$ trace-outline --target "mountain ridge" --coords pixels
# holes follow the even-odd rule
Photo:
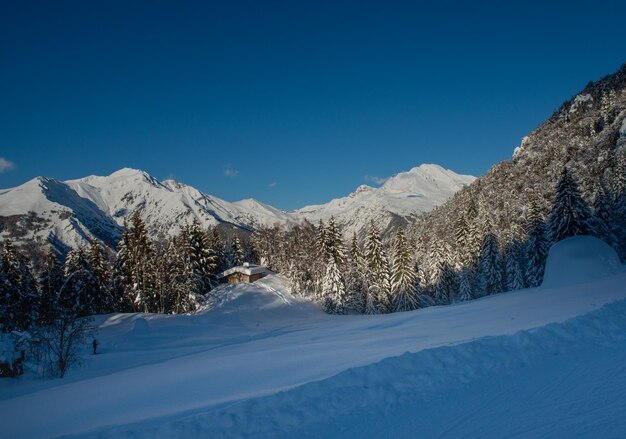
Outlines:
[[[252,231],[262,226],[295,225],[309,219],[299,211],[325,205],[310,206],[294,211],[285,211],[251,198],[230,202],[202,192],[194,187],[171,179],[159,180],[143,170],[124,167],[106,176],[93,175],[65,181],[40,176],[14,188],[0,190],[0,215],[3,219],[0,235],[22,241],[33,241],[38,244],[50,242],[61,251],[98,239],[113,249],[119,237],[127,216],[134,211],[139,211],[153,236],[160,237],[178,233],[184,225],[197,220],[203,227],[225,224],[239,229]],[[449,187],[449,179],[463,181],[474,177],[462,176],[436,165],[423,165],[392,177],[380,188],[362,185],[346,197],[364,203],[363,194],[379,194],[376,205],[370,206],[367,220],[388,221],[383,226],[388,227],[391,222],[424,212],[428,208],[442,202],[440,186],[450,195],[461,187]],[[352,217],[363,217],[363,211],[346,209],[337,221],[349,232],[360,232],[365,225],[362,221],[351,221]],[[429,170],[430,176],[421,175],[420,181],[408,181],[409,193],[400,185],[394,184],[410,175],[419,174],[418,169]],[[381,195],[395,198],[388,202],[381,201]],[[420,197],[428,201],[426,208],[423,201],[415,204]],[[438,173],[449,178],[437,180]],[[428,199],[429,194],[438,194],[434,199]],[[403,201],[403,206],[393,204],[398,200]],[[28,224],[36,219],[37,227]],[[12,228],[20,233],[11,233]]]

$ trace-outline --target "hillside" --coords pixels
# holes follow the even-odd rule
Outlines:
[[[502,247],[514,241],[525,241],[531,205],[537,206],[540,218],[545,220],[552,207],[555,186],[564,166],[570,169],[579,185],[583,196],[591,207],[600,199],[607,203],[611,214],[608,225],[616,236],[602,236],[618,248],[621,258],[626,257],[626,237],[622,214],[617,213],[623,207],[626,179],[626,63],[620,70],[595,82],[591,82],[576,96],[562,104],[549,119],[522,140],[511,159],[494,165],[487,173],[455,194],[450,200],[426,215],[412,226],[413,235],[420,244],[424,257],[429,258],[430,248],[446,246],[452,253],[446,257],[453,259],[464,251],[457,243],[457,226],[461,217],[468,223],[473,224],[483,235],[487,218],[492,232],[496,234]]]
[[[326,221],[334,217],[338,225],[342,227],[345,235],[351,236],[353,232],[361,235],[373,220],[384,232],[394,225],[404,225],[408,219],[430,211],[445,202],[460,189],[474,181],[476,177],[465,175],[460,175],[434,164],[423,164],[407,172],[403,172],[391,177],[380,187],[376,188],[365,185],[359,186],[356,191],[343,198],[335,199],[325,204],[305,207],[293,212],[315,224],[320,220]]]
[[[455,305],[387,315],[365,316],[329,316],[315,306],[291,296],[281,277],[269,277],[255,284],[222,287],[220,300],[213,308],[191,315],[115,314],[98,318],[101,353],[62,380],[39,380],[30,375],[3,384],[0,394],[0,409],[4,417],[1,433],[7,437],[35,438],[60,436],[113,438],[166,437],[375,437],[389,433],[396,437],[433,436],[453,438],[481,432],[491,437],[503,437],[515,432],[516,437],[613,437],[626,427],[623,418],[624,366],[626,322],[626,274],[619,273],[604,277],[591,277],[585,284],[545,287],[498,295]],[[566,252],[556,251],[548,275],[567,281],[566,271],[577,263]],[[574,238],[574,245],[590,249],[587,242]],[[608,257],[612,250],[599,250],[598,259]]]

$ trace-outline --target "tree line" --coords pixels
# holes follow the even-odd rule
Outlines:
[[[371,223],[363,240],[354,235],[347,246],[333,218],[326,223],[322,221],[315,227],[306,225],[287,230],[278,227],[262,229],[255,234],[253,241],[261,261],[275,271],[282,272],[290,279],[293,291],[319,301],[327,312],[336,314],[355,313],[375,314],[412,310],[436,304],[445,304],[477,298],[501,292],[539,286],[542,282],[547,253],[552,244],[568,237],[579,235],[595,235],[619,250],[624,244],[618,233],[623,225],[626,212],[626,194],[623,183],[624,173],[617,173],[616,191],[597,190],[592,207],[586,201],[572,172],[564,167],[555,189],[550,212],[545,217],[534,201],[529,204],[522,230],[512,230],[500,235],[494,229],[489,211],[485,211],[481,200],[470,204],[466,212],[460,215],[453,228],[453,236],[448,240],[434,238],[421,228],[397,229],[394,237],[383,240],[376,224]]]

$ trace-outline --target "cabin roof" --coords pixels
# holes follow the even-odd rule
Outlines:
[[[250,276],[257,274],[261,274],[269,272],[267,268],[263,266],[252,264],[245,264],[243,265],[234,267],[227,270],[221,273],[217,278],[224,278],[236,273],[244,274]]]

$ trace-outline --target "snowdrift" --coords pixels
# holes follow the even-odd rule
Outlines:
[[[621,273],[624,269],[615,250],[603,241],[592,236],[576,236],[560,241],[552,246],[548,255],[542,287],[547,288],[590,282],[594,280]]]

